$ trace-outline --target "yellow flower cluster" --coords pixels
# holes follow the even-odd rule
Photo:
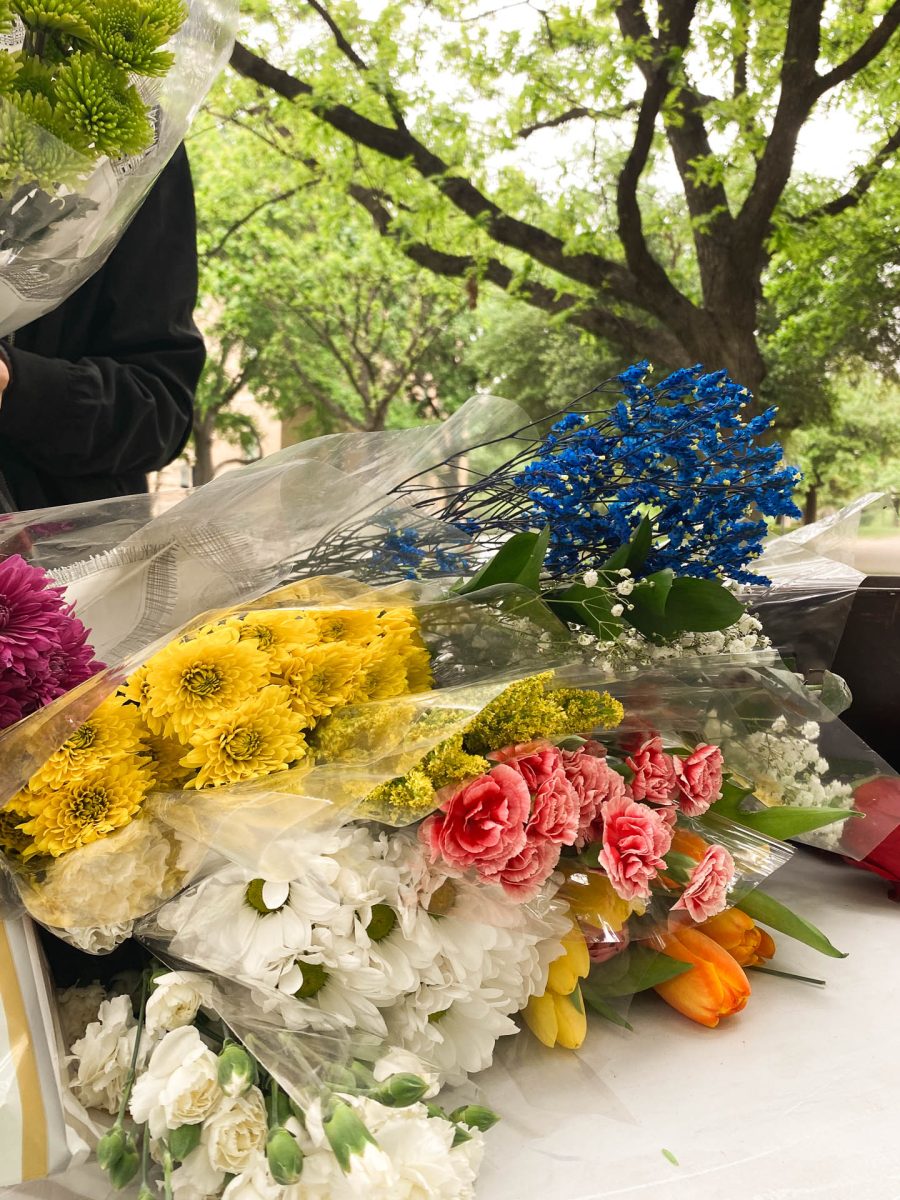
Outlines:
[[[158,652],[82,725],[31,779],[0,818],[0,847],[25,859],[38,855],[59,856],[97,840],[130,823],[150,791],[207,788],[253,780],[298,764],[310,754],[309,739],[318,724],[345,705],[390,698],[431,687],[430,657],[419,635],[417,618],[411,609],[313,607],[253,611],[200,627]]]
[[[542,739],[556,740],[618,725],[625,714],[622,705],[608,694],[573,688],[552,689],[553,674],[544,673],[515,682],[505,689],[465,726],[464,731],[444,740],[401,777],[388,781],[372,791],[366,798],[363,810],[366,815],[394,825],[419,820],[435,807],[435,793],[442,788],[476,778],[491,768],[486,754],[511,746]],[[422,721],[423,733],[432,714],[425,714]],[[411,735],[415,735],[419,726],[412,726]]]

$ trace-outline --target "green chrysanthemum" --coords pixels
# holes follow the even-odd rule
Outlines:
[[[22,19],[29,30],[43,33],[52,32],[83,39],[90,34],[90,26],[86,12],[87,5],[81,0],[12,0],[11,7]]]
[[[0,95],[6,95],[16,86],[16,78],[20,73],[22,66],[20,55],[0,52]],[[0,24],[0,31],[2,31],[2,24]]]
[[[114,156],[140,153],[152,141],[152,132],[144,105],[124,71],[107,61],[86,53],[76,53],[60,69],[57,78],[58,107],[76,129],[84,134],[95,152]]]
[[[93,17],[87,40],[102,56],[121,68],[147,76],[160,76],[166,74],[174,59],[173,53],[159,49],[179,27],[186,15],[180,5],[143,4],[135,0],[99,0],[93,7]]]

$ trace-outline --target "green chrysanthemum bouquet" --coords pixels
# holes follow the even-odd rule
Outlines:
[[[229,54],[236,0],[212,6],[212,0],[0,0],[0,335],[4,335],[55,306],[83,282],[109,252],[141,200],[186,132],[190,119]]]

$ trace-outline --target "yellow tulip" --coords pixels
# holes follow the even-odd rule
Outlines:
[[[606,876],[598,872],[576,868],[568,870],[568,877],[559,894],[568,902],[573,917],[592,927],[600,929],[607,928],[616,933],[621,931],[634,911],[642,911],[643,904],[634,904],[619,897]]]
[[[567,996],[548,991],[543,996],[531,998],[523,1012],[523,1018],[528,1027],[543,1045],[550,1047],[560,1046],[567,1049],[578,1049],[583,1043],[587,1030],[587,1020],[580,987],[576,986]]]
[[[742,966],[755,966],[763,964],[773,957],[776,949],[775,943],[769,934],[757,926],[751,918],[739,909],[731,908],[711,918],[699,926],[700,931],[713,940],[724,949]]]
[[[590,959],[585,938],[579,926],[574,922],[571,930],[562,940],[563,954],[550,964],[547,982],[547,990],[565,996],[572,992],[578,985],[579,979],[587,977],[590,967]]]

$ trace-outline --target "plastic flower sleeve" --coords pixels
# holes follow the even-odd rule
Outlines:
[[[890,807],[874,809],[864,818],[854,811],[854,795],[859,787],[874,777],[897,777],[895,773],[774,655],[761,653],[736,661],[709,658],[685,659],[642,671],[638,677],[611,681],[608,690],[624,703],[628,715],[621,734],[637,737],[659,733],[668,745],[712,743],[722,747],[726,770],[738,790],[746,794],[739,807],[743,813],[770,812],[772,816],[755,818],[760,827],[778,828],[778,807],[804,810],[814,826],[819,811],[825,824],[793,839],[861,861],[900,824],[900,818]]]
[[[768,588],[746,587],[740,596],[761,621],[767,635],[782,654],[809,678],[816,680],[832,666],[856,592],[866,575],[854,565],[861,523],[869,515],[882,511],[889,502],[881,493],[865,495],[836,513],[780,537],[771,537],[753,569],[770,580]]]
[[[76,18],[51,19],[43,36],[60,39],[59,62],[49,52],[47,64],[35,48],[42,31],[40,6],[36,6],[28,27],[18,18],[0,47],[0,143],[0,334],[6,335],[56,307],[102,265],[177,146],[230,53],[238,6],[230,0],[189,0],[179,13],[177,6],[158,4],[150,15],[136,4],[123,7],[124,32],[65,25]],[[92,134],[78,96],[93,93],[108,101],[118,121],[107,120],[102,136]],[[150,55],[143,46],[152,31],[165,40],[165,30],[175,31],[163,48]],[[49,100],[30,76],[40,72]]]

